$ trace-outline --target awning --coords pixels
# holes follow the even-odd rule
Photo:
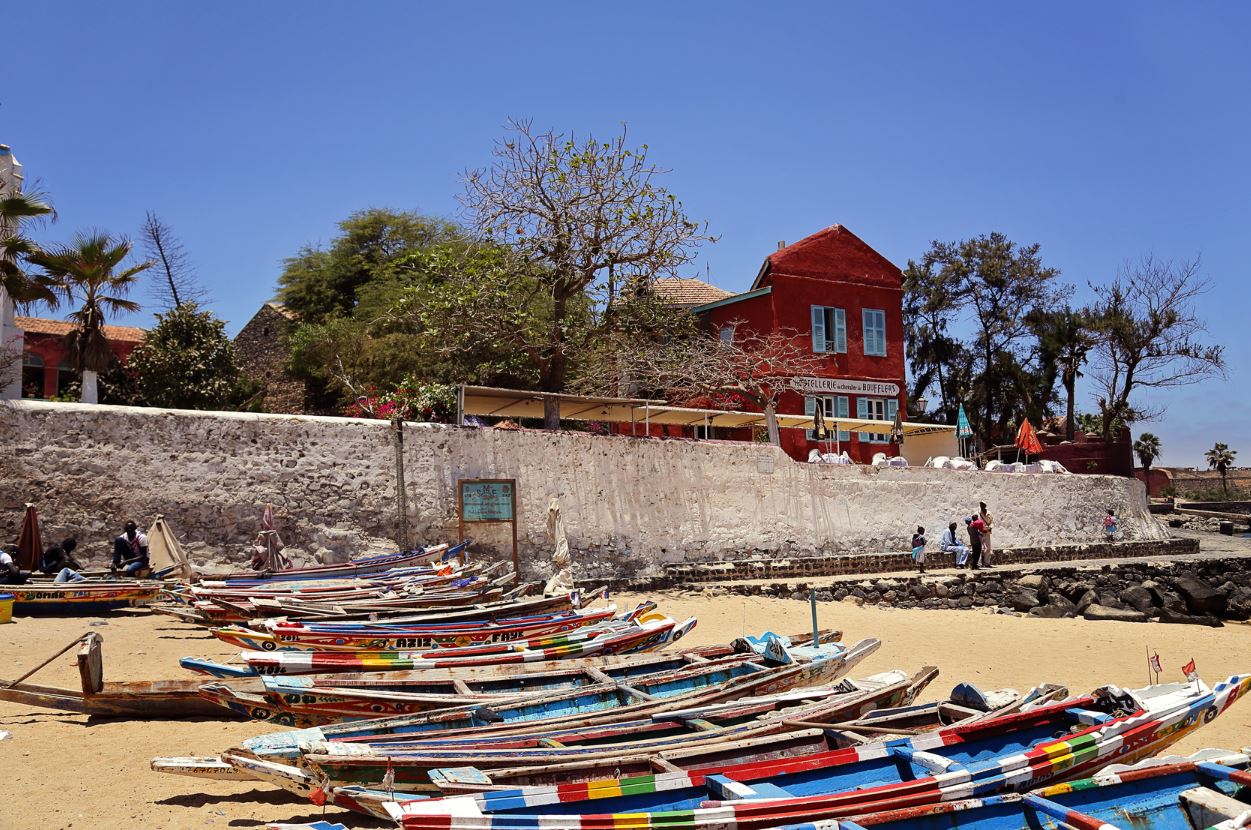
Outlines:
[[[545,399],[553,398],[559,401],[561,418],[567,420],[590,420],[611,422],[732,428],[766,426],[764,413],[672,406],[658,400],[594,397],[462,385],[460,399],[461,423],[465,415],[519,418],[543,418]],[[892,421],[882,420],[837,418],[826,416],[826,429],[889,435],[894,425]],[[814,429],[814,415],[778,413],[775,418],[780,428]],[[904,436],[955,431],[954,426],[903,422]]]

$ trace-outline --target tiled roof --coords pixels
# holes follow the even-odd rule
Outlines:
[[[653,289],[657,295],[668,300],[675,305],[686,306],[695,306],[717,301],[732,296],[733,292],[722,289],[701,280],[692,278],[657,278],[653,284]]]
[[[295,320],[299,317],[298,313],[286,307],[283,303],[277,302],[269,302],[264,305],[276,311],[283,316],[291,320]]]
[[[17,316],[15,320],[17,327],[27,333],[63,336],[74,330],[75,325],[70,322],[40,318]],[[103,330],[106,337],[112,341],[141,343],[147,333],[142,328],[126,326],[104,325]]]

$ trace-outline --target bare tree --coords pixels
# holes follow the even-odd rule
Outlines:
[[[146,257],[157,265],[152,272],[155,279],[150,290],[153,297],[166,308],[176,308],[187,302],[203,303],[208,297],[207,291],[198,281],[185,248],[169,226],[164,223],[154,211],[148,211],[141,232]]]
[[[669,273],[692,260],[699,242],[712,240],[704,226],[688,219],[681,203],[657,181],[665,171],[647,161],[648,147],[630,148],[625,129],[609,140],[579,139],[550,131],[535,133],[529,121],[509,121],[511,135],[496,144],[492,167],[467,173],[461,201],[473,230],[484,239],[507,245],[528,269],[549,303],[539,366],[539,384],[544,391],[563,391],[569,371],[569,330],[571,317],[588,310],[595,325],[610,329],[622,289]],[[553,400],[545,407],[545,427],[558,428],[560,408]]]
[[[732,323],[733,337],[726,339],[702,333],[677,341],[623,343],[611,360],[600,360],[586,365],[576,384],[582,391],[616,395],[623,386],[653,391],[678,405],[704,404],[713,408],[752,408],[764,412],[770,443],[781,444],[776,417],[780,395],[792,387],[793,378],[828,370],[828,355],[812,353],[810,336],[786,329],[757,334],[746,330],[741,323]]]
[[[1102,429],[1105,440],[1111,441],[1118,428],[1137,420],[1147,420],[1159,413],[1130,400],[1136,391],[1179,387],[1224,374],[1223,346],[1202,343],[1206,329],[1194,309],[1194,300],[1208,289],[1208,283],[1199,277],[1199,259],[1177,264],[1148,255],[1136,264],[1125,264],[1111,284],[1092,287],[1096,295],[1097,342],[1092,357],[1097,402],[1102,415]]]

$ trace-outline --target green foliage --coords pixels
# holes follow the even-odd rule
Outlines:
[[[302,321],[314,325],[333,318],[356,316],[361,290],[375,281],[388,275],[393,263],[407,254],[429,246],[452,242],[462,238],[462,231],[452,222],[411,212],[371,209],[353,213],[339,224],[340,234],[327,249],[309,246],[285,261],[284,271],[279,280],[279,297],[286,306],[299,314]]]
[[[406,378],[393,389],[383,392],[363,395],[348,407],[345,414],[351,417],[360,417],[386,419],[397,417],[407,421],[449,423],[454,420],[456,412],[456,387],[448,384],[422,383],[410,378]]]
[[[1159,437],[1149,432],[1143,432],[1133,444],[1133,448],[1144,470],[1149,470],[1156,459],[1161,455],[1162,445]]]
[[[1225,442],[1216,442],[1213,448],[1205,452],[1205,458],[1210,468],[1218,471],[1221,477],[1223,491],[1228,495],[1227,471],[1233,464],[1238,451],[1231,449]]]
[[[135,380],[138,398],[148,405],[184,409],[234,409],[244,402],[251,391],[241,379],[233,345],[226,335],[223,323],[207,311],[200,311],[195,302],[185,303],[157,316],[158,324],[149,331],[144,340],[131,354],[128,367]]]
[[[1055,316],[1062,312],[1056,282],[1058,271],[1043,264],[1039,245],[1019,246],[999,232],[950,243],[934,242],[920,261],[910,261],[905,273],[905,320],[909,360],[915,376],[914,397],[936,386],[939,400],[936,412],[947,423],[955,423],[961,401],[976,433],[992,442],[1010,439],[1009,425],[1024,415],[1041,422],[1055,400],[1055,382],[1063,366],[1081,362],[1065,351],[1064,344],[1051,342]],[[956,330],[961,324],[971,332],[964,338]]]

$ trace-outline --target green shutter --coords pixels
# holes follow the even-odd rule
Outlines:
[[[835,333],[834,331],[835,351],[839,353],[847,354],[846,318],[844,309],[840,308],[835,308],[834,313]]]
[[[815,401],[814,397],[804,396],[804,414],[810,417],[815,415]],[[815,430],[809,429],[804,431],[808,441],[815,441]]]
[[[837,396],[835,400],[836,402],[836,415],[840,418],[849,418],[849,398],[846,396]],[[838,430],[838,439],[840,443],[849,442],[851,436],[849,430]]]

